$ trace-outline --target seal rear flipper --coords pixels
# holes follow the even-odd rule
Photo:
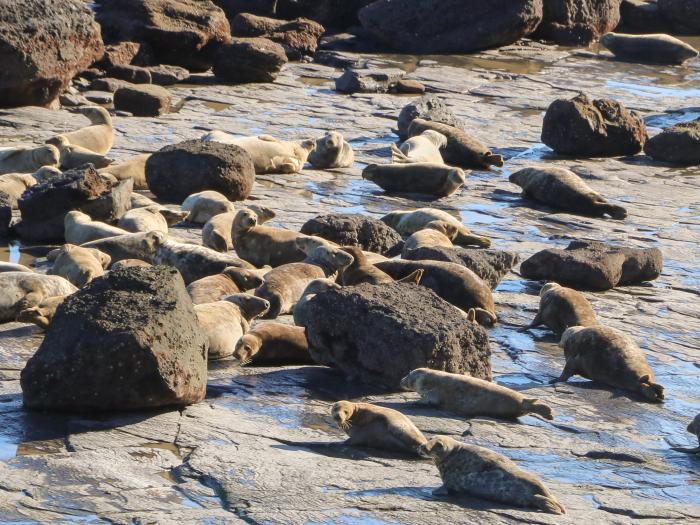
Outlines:
[[[619,220],[625,219],[627,216],[627,210],[622,206],[605,203],[596,203],[594,207],[597,210],[608,215],[614,219]]]
[[[523,409],[526,413],[532,413],[537,414],[544,418],[548,420],[554,420],[553,410],[547,405],[538,401],[538,399],[530,398],[525,398],[522,403]]]
[[[644,397],[653,402],[661,403],[664,399],[664,387],[661,385],[650,381],[650,375],[646,375],[640,378],[641,392],[644,396]]]
[[[394,144],[391,144],[392,163],[400,164],[411,163],[410,159]]]
[[[489,152],[484,156],[484,160],[488,165],[492,165],[497,167],[501,167],[504,165],[504,161],[503,156],[495,154]]]
[[[560,504],[552,497],[543,496],[543,495],[536,494],[534,497],[534,502],[536,507],[546,512],[554,514],[566,514],[565,508]]]
[[[543,321],[539,311],[536,316],[531,323],[527,326],[519,329],[518,332],[524,332],[532,328],[538,327],[539,326],[543,324]]]
[[[497,316],[493,313],[481,308],[474,308],[476,320],[480,325],[485,326],[490,326],[494,325],[497,321]]]
[[[458,232],[454,240],[454,244],[465,246],[472,246],[474,245],[485,248],[489,248],[491,245],[491,241],[489,238],[471,233],[467,234],[466,233]]]
[[[411,273],[407,276],[403,278],[396,281],[397,282],[406,283],[419,284],[422,279],[424,273],[424,269],[418,269]]]

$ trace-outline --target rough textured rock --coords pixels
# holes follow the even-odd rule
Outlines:
[[[139,66],[127,65],[117,65],[108,69],[106,73],[108,77],[109,77],[121,80],[134,84],[150,84],[152,81],[151,72],[147,69]]]
[[[114,94],[114,103],[115,109],[131,113],[135,116],[143,116],[141,117],[156,116],[170,112],[171,104],[171,96],[169,90],[157,85],[146,84],[144,85],[134,85],[124,86],[117,89]]]
[[[379,220],[362,214],[329,214],[318,216],[306,222],[301,228],[301,233],[322,237],[343,246],[358,246],[367,251],[381,254],[388,257],[396,256],[401,252],[404,243],[401,236],[396,231]]]
[[[667,33],[671,32],[671,23],[661,13],[658,3],[654,0],[623,0],[620,8],[621,20],[621,27],[625,32],[632,33]]]
[[[673,30],[678,33],[695,35],[700,34],[700,3],[696,0],[658,0],[658,5],[660,14],[671,22]]]
[[[344,28],[358,24],[357,14],[360,9],[375,0],[276,0],[214,0],[226,13],[233,26],[235,17],[241,13],[252,13],[257,15],[272,16],[284,19],[303,17],[316,21],[328,27],[339,28]]]
[[[147,65],[153,61],[152,52],[147,44],[136,42],[124,41],[114,44],[106,45],[104,54],[101,59],[96,62],[95,66],[101,69],[109,69],[116,66],[131,65]]]
[[[27,105],[49,106],[69,84],[73,76],[82,71],[103,55],[104,51],[99,26],[90,12],[80,0],[5,0],[0,11],[0,62],[2,66],[0,73],[0,108]]]
[[[468,322],[459,312],[431,291],[423,287],[400,283],[392,283],[379,286],[365,284],[318,294],[303,305],[300,315],[306,330],[311,356],[317,363],[339,368],[351,379],[397,389],[401,378],[414,368],[425,367],[457,373],[466,373],[484,379],[491,379],[490,354],[487,333],[476,324]]]
[[[422,247],[410,250],[403,250],[402,259],[417,261],[428,260],[447,262],[459,264],[469,269],[495,289],[504,276],[519,262],[519,255],[513,252],[490,249],[471,249],[458,246],[448,247],[436,246],[432,247]]]
[[[313,56],[318,46],[318,40],[325,31],[323,26],[309,19],[300,18],[290,21],[258,16],[248,13],[243,13],[236,16],[232,23],[232,35],[239,37],[262,37],[267,38],[283,46],[287,57],[291,60],[298,60],[304,56]]]
[[[250,195],[255,179],[254,166],[249,154],[239,147],[215,142],[207,142],[195,139],[164,147],[149,157],[146,163],[146,180],[151,191],[160,198],[173,202],[180,203],[191,194],[207,190],[218,191],[232,201],[244,200]]]
[[[188,70],[179,66],[165,65],[160,65],[158,66],[152,66],[147,68],[150,73],[153,84],[164,86],[169,86],[188,79],[189,75],[190,75]]]
[[[0,192],[0,238],[5,238],[8,236],[10,228],[10,224],[12,217],[12,212],[14,199],[11,196],[4,192]]]
[[[129,82],[122,80],[111,78],[105,77],[107,78],[98,78],[93,80],[90,85],[90,91],[97,91],[114,93],[119,89],[123,87],[127,87],[131,85]]]
[[[580,290],[607,290],[617,286],[637,284],[658,278],[663,268],[663,254],[658,248],[647,248],[641,249],[609,245],[601,242],[589,241],[572,241],[566,249],[544,249],[521,263],[520,274],[527,279],[552,281]]]
[[[479,0],[378,0],[359,11],[359,18],[364,28],[391,47],[405,52],[426,54],[433,53],[462,53],[510,44],[531,33],[542,20],[542,0],[493,0],[486,2]]]
[[[700,118],[694,121],[678,124],[666,129],[661,133],[648,140],[645,146],[645,153],[656,160],[682,165],[696,165],[700,164]]]
[[[362,69],[348,68],[335,82],[336,90],[342,93],[385,93],[391,90],[406,73],[399,69]]]
[[[274,82],[282,68],[287,62],[287,57],[282,46],[265,38],[250,38],[242,39],[236,39],[230,44],[221,47],[215,58],[214,67],[214,74],[222,81],[236,83]]]
[[[59,307],[42,344],[21,373],[21,382],[25,407],[29,408],[78,411],[135,409],[196,403],[204,399],[207,374],[207,342],[198,325],[194,309],[183,282],[176,270],[165,267],[133,267],[115,270],[72,295]]]
[[[557,99],[549,107],[545,115],[542,130],[542,141],[556,152],[560,154],[585,157],[634,155],[642,150],[647,138],[646,126],[643,119],[636,113],[627,109],[617,101],[610,99],[592,100],[582,93],[571,100]]]
[[[400,140],[406,140],[409,136],[409,128],[414,119],[419,118],[430,121],[438,122],[453,126],[459,129],[464,129],[464,123],[457,117],[453,113],[440,98],[432,95],[428,95],[413,101],[405,106],[401,111],[398,118],[398,129]]]
[[[544,14],[542,21],[534,35],[564,45],[587,45],[599,39],[602,35],[615,29],[620,21],[620,8],[621,0],[543,0]]]

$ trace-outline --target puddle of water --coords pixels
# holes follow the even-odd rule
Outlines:
[[[337,514],[329,517],[322,521],[308,521],[303,525],[353,525],[357,524],[362,525],[401,525],[400,522],[391,521],[391,522],[376,518],[368,513],[364,512],[362,512],[355,514]]]
[[[681,99],[688,97],[700,97],[700,88],[686,88],[678,87],[674,88],[640,84],[629,82],[624,82],[613,80],[609,80],[605,82],[608,87],[621,89],[627,91],[636,95],[651,98],[663,98],[665,97]]]
[[[511,59],[500,57],[496,58],[462,55],[429,55],[427,56],[421,56],[418,62],[418,66],[428,66],[433,64],[473,70],[474,69],[480,69],[500,71],[517,74],[535,74],[540,72],[546,67],[543,62],[521,58],[515,58]]]
[[[139,446],[146,448],[165,450],[170,452],[174,455],[179,459],[182,459],[182,454],[180,449],[177,445],[173,443],[163,442],[152,442],[139,445]]]
[[[8,262],[17,264],[21,264],[32,267],[31,266],[37,258],[22,251],[19,241],[10,241],[9,243],[0,245],[0,261]]]
[[[331,79],[319,77],[309,76],[300,76],[296,79],[307,85],[318,87],[333,82]]]
[[[53,454],[66,451],[64,439],[54,439],[52,440],[38,441],[19,443],[16,447],[16,456],[27,456]]]
[[[228,103],[219,102],[206,100],[201,100],[202,104],[211,109],[215,112],[220,112],[225,110],[232,106],[232,104]]]

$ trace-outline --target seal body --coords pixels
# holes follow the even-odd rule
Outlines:
[[[353,262],[340,273],[339,280],[343,286],[350,286],[363,283],[378,284],[388,283],[395,281],[392,277],[367,261],[366,257],[361,249],[355,246],[343,246],[343,250],[353,256]]]
[[[72,132],[64,133],[58,136],[66,139],[69,144],[87,149],[98,154],[104,155],[109,152],[113,144],[114,135],[111,117],[107,110],[98,106],[91,106],[80,109],[81,113],[90,120],[91,125]]]
[[[160,246],[166,242],[168,236],[161,232],[155,231],[145,233],[128,233],[84,243],[82,247],[95,248],[107,254],[111,257],[113,263],[128,259],[136,259],[147,262],[151,262]]]
[[[92,164],[96,169],[103,168],[110,165],[114,160],[102,154],[94,152],[86,148],[76,145],[70,144],[67,138],[63,136],[56,136],[45,143],[53,145],[59,150],[60,158],[59,164],[62,170],[67,170],[77,168],[87,164]]]
[[[56,312],[57,308],[61,305],[68,295],[60,295],[45,298],[40,301],[38,305],[20,310],[16,318],[17,322],[36,324],[41,329],[46,330],[50,324]]]
[[[189,212],[187,219],[190,222],[201,225],[204,224],[213,217],[219,214],[226,213],[234,211],[234,205],[222,194],[218,192],[210,190],[198,192],[187,197],[181,206],[181,210]]]
[[[0,322],[13,321],[20,311],[38,305],[47,297],[69,295],[78,290],[72,283],[62,277],[55,275],[47,275],[25,272],[5,272],[0,274]]]
[[[700,445],[700,415],[699,413],[689,425],[686,430],[697,437],[699,445]],[[700,446],[695,451],[700,452]]]
[[[58,167],[60,159],[60,152],[54,145],[44,145],[42,146],[20,147],[22,146],[0,148],[0,174],[15,173],[32,173],[45,166]]]
[[[32,269],[24,265],[20,264],[1,261],[0,264],[0,273],[11,272],[23,272],[34,273]]]
[[[309,163],[314,167],[320,169],[328,169],[352,167],[354,160],[354,152],[350,144],[346,141],[341,133],[333,131],[328,133],[320,138],[316,139],[315,148],[308,156]]]
[[[548,283],[540,290],[540,301],[539,310],[535,318],[528,328],[539,326],[545,324],[560,337],[567,328],[574,326],[593,326],[598,324],[595,312],[586,298],[582,293],[573,289],[564,287],[556,283]]]
[[[666,34],[653,34],[635,35],[615,33],[611,32],[604,35],[600,42],[618,58],[638,62],[678,65],[698,56],[698,51],[690,45],[676,38]]]
[[[124,162],[119,164],[113,164],[98,170],[100,174],[107,173],[119,180],[132,179],[134,184],[133,188],[136,190],[148,190],[145,174],[145,165],[151,154],[147,154],[141,154],[130,158]]]
[[[233,356],[239,360],[242,366],[252,363],[258,365],[288,365],[315,364],[309,353],[308,342],[303,327],[295,326],[273,322],[266,322],[258,325],[242,337],[238,342]]]
[[[428,224],[434,221],[440,220],[452,225],[457,229],[457,234],[452,241],[455,244],[462,246],[470,246],[474,245],[486,248],[490,247],[491,243],[487,237],[477,235],[471,232],[462,222],[445,211],[433,208],[421,208],[413,210],[401,210],[392,212],[381,218],[382,222],[390,226],[403,236],[410,236],[418,231],[425,229]]]
[[[110,256],[98,250],[77,246],[70,244],[65,244],[59,251],[54,260],[53,266],[47,273],[63,277],[79,288],[83,287],[97,277],[104,275],[104,271],[109,265],[111,261]]]
[[[177,268],[181,274],[186,284],[190,283],[204,277],[217,274],[230,266],[254,270],[256,268],[247,262],[232,255],[220,253],[200,245],[171,241],[167,241],[159,247],[153,259],[154,264],[163,264]]]
[[[655,382],[655,376],[640,348],[630,337],[610,327],[600,326],[583,327],[577,326],[568,328],[563,334],[559,344],[565,351],[566,364],[560,377],[554,381],[566,381],[575,374],[611,386],[639,393],[648,400],[654,402],[662,402],[664,398],[664,388]]]
[[[554,497],[539,479],[532,474],[519,468],[515,463],[506,457],[479,446],[464,444],[446,436],[436,436],[418,449],[422,456],[433,458],[444,485],[433,494],[465,493],[469,495],[520,507],[534,507],[553,514],[565,514],[565,509]]]
[[[440,149],[445,147],[447,143],[447,137],[439,132],[432,130],[426,130],[419,134],[408,139],[398,148],[392,144],[392,162],[397,163],[427,163],[444,164]]]
[[[453,240],[458,236],[458,229],[454,224],[440,220],[436,220],[430,222],[422,229],[412,234],[405,242],[403,250],[405,251],[427,247],[432,247],[441,246],[449,248],[453,247]]]
[[[167,235],[168,233],[168,223],[164,216],[160,213],[160,206],[149,206],[147,207],[137,208],[127,211],[118,221],[118,227],[128,232],[136,233],[143,232],[157,231]]]
[[[236,212],[232,212],[222,213],[214,216],[206,222],[202,229],[202,239],[204,246],[206,246],[220,252],[225,252],[233,249],[232,230]],[[264,206],[251,205],[247,208],[257,214],[257,225],[261,225],[275,217],[276,215],[274,211]]]
[[[88,214],[77,211],[69,211],[64,218],[64,236],[67,243],[74,244],[81,244],[100,239],[122,235],[130,233],[120,228],[98,221],[93,221]]]
[[[204,277],[192,282],[187,286],[187,290],[194,304],[199,304],[213,302],[221,300],[230,295],[236,294],[257,288],[263,284],[263,279],[253,271],[245,269],[233,267],[229,267],[219,274]]]
[[[417,454],[420,446],[424,445],[427,441],[421,432],[411,421],[408,417],[395,410],[366,403],[354,403],[347,401],[339,401],[332,406],[331,413],[334,420],[350,437],[346,442],[348,445],[361,446],[383,449],[396,452],[406,452]]]
[[[376,184],[389,193],[414,193],[431,195],[440,198],[449,196],[456,192],[465,182],[465,173],[459,168],[455,168],[436,163],[411,163],[407,164],[371,164],[363,170],[362,177]]]
[[[425,368],[420,368],[413,371],[401,380],[401,387],[405,390],[420,393],[423,402],[465,417],[483,416],[513,419],[531,413],[537,414],[550,421],[554,417],[550,407],[533,398],[527,398],[518,392],[491,382],[466,375],[456,374]]]
[[[607,214],[614,219],[624,219],[627,215],[626,209],[621,206],[608,203],[603,197],[593,190],[574,173],[566,169],[551,167],[540,167],[538,168],[526,168],[510,175],[509,180],[523,189],[523,196],[557,208],[587,215],[601,217]]]

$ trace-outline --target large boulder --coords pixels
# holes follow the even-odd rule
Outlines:
[[[406,140],[409,136],[409,129],[413,121],[418,118],[428,121],[436,122],[452,126],[461,130],[465,128],[464,122],[454,115],[451,109],[439,98],[433,95],[427,95],[411,102],[402,108],[398,118],[398,133],[401,140]]]
[[[329,214],[318,216],[306,222],[301,228],[301,233],[318,236],[344,246],[357,246],[366,251],[377,253],[390,257],[398,255],[401,251],[404,243],[400,234],[380,220],[361,214]]]
[[[289,60],[298,60],[305,56],[313,56],[318,46],[318,40],[325,31],[323,26],[309,19],[301,18],[290,21],[258,16],[248,13],[243,13],[236,16],[232,23],[232,35],[239,37],[264,37],[283,46]]]
[[[490,352],[488,336],[480,326],[467,320],[464,314],[424,287],[401,283],[392,283],[379,286],[366,284],[319,293],[301,304],[295,312],[295,320],[305,327],[311,356],[317,363],[338,368],[351,379],[398,390],[401,378],[415,368],[426,367],[456,373],[465,373],[487,380],[491,380]]]
[[[51,106],[77,73],[86,69],[105,52],[100,33],[100,28],[90,11],[82,0],[4,0],[0,8],[0,101],[0,107],[13,107],[26,105]]]
[[[358,68],[347,68],[342,75],[335,80],[335,87],[338,92],[350,94],[359,92],[362,93],[385,93],[396,86],[405,74],[405,71],[397,68],[376,69]]]
[[[66,299],[58,309],[39,349],[29,360],[21,374],[21,384],[25,406],[29,408],[80,411],[125,410],[167,406],[183,406],[204,400],[207,378],[207,339],[199,326],[193,306],[181,277],[175,269],[161,266],[122,268],[110,271],[108,275],[94,280],[87,286]]]
[[[120,87],[114,92],[114,103],[115,109],[129,112],[138,117],[153,117],[170,112],[172,102],[170,92],[165,88],[157,85],[147,84],[142,85],[128,85]]]
[[[12,213],[14,200],[11,196],[0,190],[0,238],[7,238],[10,231],[10,223],[12,219]]]
[[[668,128],[648,141],[645,147],[645,153],[650,156],[655,160],[682,165],[700,165],[700,119],[697,120],[678,124]]]
[[[587,45],[599,39],[602,35],[615,29],[620,21],[620,8],[621,0],[543,0],[544,12],[543,20],[534,35],[564,45]]]
[[[223,11],[209,0],[97,0],[99,5],[97,11],[97,18],[102,26],[103,36],[107,42],[135,41],[148,42],[158,62],[185,67],[194,71],[204,71],[211,67],[215,52],[220,45],[231,40],[229,23]]]
[[[628,110],[620,103],[611,99],[602,99],[592,100],[582,93],[570,100],[562,99],[555,100],[549,107],[544,118],[541,140],[559,154],[584,157],[606,157],[638,154],[642,150],[647,138],[647,130],[643,118],[635,112]]]
[[[637,284],[658,278],[663,268],[663,254],[658,248],[641,249],[609,245],[601,242],[589,241],[572,241],[566,249],[545,249],[535,254],[521,264],[520,273],[525,279],[551,281],[580,290],[607,290],[617,286]]]
[[[274,82],[282,68],[288,61],[284,48],[279,44],[265,38],[255,37],[257,38],[237,38],[230,44],[221,47],[216,56],[213,69],[216,76],[219,80],[230,83],[261,83]]]
[[[145,165],[146,180],[150,190],[158,197],[170,202],[181,203],[191,194],[207,190],[218,191],[232,201],[244,200],[250,195],[255,179],[255,172],[253,162],[249,154],[239,146],[193,139],[163,148],[149,157]]]
[[[663,17],[669,21],[675,33],[696,35],[700,34],[700,2],[697,0],[658,0],[658,5],[660,13]]]
[[[400,51],[419,54],[438,53],[462,53],[510,44],[533,32],[542,20],[543,10],[542,0],[427,0],[378,0],[360,10],[359,18],[364,28],[391,47]]]

